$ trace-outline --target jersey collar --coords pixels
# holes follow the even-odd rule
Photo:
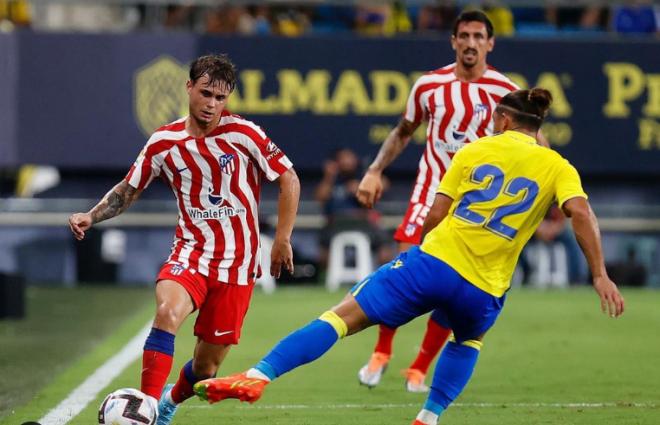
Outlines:
[[[537,142],[535,138],[531,136],[525,134],[514,130],[508,130],[504,132],[506,136],[514,140],[522,142],[529,144],[537,144]]]

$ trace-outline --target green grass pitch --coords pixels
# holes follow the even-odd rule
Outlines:
[[[441,418],[442,424],[660,424],[660,292],[641,290],[624,290],[628,309],[622,318],[613,321],[600,313],[598,299],[590,288],[561,291],[514,290],[510,294],[501,317],[484,341],[484,347],[473,378],[460,398]],[[427,320],[423,317],[402,328],[395,339],[395,354],[380,386],[371,390],[358,386],[356,374],[368,357],[375,342],[376,328],[371,329],[340,342],[322,359],[285,375],[268,387],[263,398],[253,406],[232,400],[211,406],[194,399],[182,406],[173,422],[178,425],[245,424],[327,425],[410,424],[425,399],[424,395],[405,393],[400,372],[413,359]],[[58,403],[111,355],[117,351],[147,322],[153,311],[151,291],[102,288],[69,291],[69,303],[81,302],[84,312],[74,317],[64,314],[57,315],[59,322],[47,326],[74,328],[82,346],[67,356],[40,354],[42,358],[15,348],[19,343],[34,350],[38,347],[26,335],[18,336],[16,329],[26,324],[0,322],[0,341],[2,360],[0,370],[7,379],[0,379],[0,394],[10,395],[17,379],[30,382],[22,388],[23,397],[13,397],[2,406],[0,424],[20,424],[29,420],[37,420]],[[270,297],[257,292],[246,321],[240,345],[232,350],[221,370],[222,375],[246,369],[257,361],[282,337],[317,316],[342,298],[342,294],[329,294],[321,289],[282,288]],[[105,394],[119,387],[138,387],[140,364],[135,362],[98,395],[96,400],[68,424],[96,424],[96,409]],[[190,356],[194,342],[191,332],[193,319],[189,319],[177,337],[175,363],[171,381]],[[99,307],[96,315],[89,315],[91,299],[122,304],[120,316]],[[12,364],[29,364],[32,357],[39,363],[18,371]],[[94,337],[93,329],[104,332]]]

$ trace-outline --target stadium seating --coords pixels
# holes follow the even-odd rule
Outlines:
[[[373,266],[369,237],[364,233],[356,231],[348,231],[339,233],[333,237],[330,243],[330,248],[328,270],[326,278],[326,288],[330,291],[337,291],[342,283],[355,283],[371,273]],[[354,265],[347,265],[347,248],[353,248],[355,251]]]

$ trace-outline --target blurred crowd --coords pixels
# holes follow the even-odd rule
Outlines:
[[[216,7],[197,5],[192,1],[186,5],[166,5],[108,2],[40,2],[25,0],[0,0],[0,31],[9,31],[16,28],[31,28],[41,31],[85,31],[92,32],[115,31],[192,31],[212,34],[277,35],[293,37],[305,34],[350,33],[378,36],[391,36],[399,34],[445,32],[451,31],[454,18],[465,8],[478,7],[486,11],[494,25],[498,36],[526,35],[537,36],[549,36],[567,34],[613,33],[626,34],[660,34],[660,5],[652,0],[620,0],[616,2],[601,2],[595,5],[585,6],[580,2],[575,3],[546,0],[546,7],[529,5],[512,7],[501,1],[493,0],[476,1],[472,4],[462,0],[439,0],[426,3],[399,1],[357,0],[353,3],[321,4],[314,2],[285,3],[281,2],[255,2],[251,5],[245,2],[233,6],[231,1]]]

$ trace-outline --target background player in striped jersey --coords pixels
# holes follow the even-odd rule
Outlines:
[[[283,339],[252,368],[245,372],[226,377],[205,380],[195,384],[194,391],[203,399],[214,402],[229,398],[252,402],[258,400],[269,383],[280,376],[323,355],[341,338],[359,332],[375,322],[399,326],[431,310],[453,329],[454,337],[445,347],[437,363],[429,396],[412,425],[437,425],[439,417],[464,389],[476,365],[484,336],[494,324],[502,308],[519,255],[552,204],[556,202],[572,220],[572,227],[589,264],[593,279],[593,287],[599,297],[602,311],[614,318],[623,314],[625,303],[615,284],[608,276],[605,268],[597,221],[583,191],[578,173],[570,163],[554,151],[538,146],[535,138],[552,99],[548,90],[536,88],[508,93],[494,111],[496,135],[485,137],[459,151],[436,191],[434,203],[423,226],[423,244],[414,246],[357,283],[341,303]]]
[[[191,65],[187,89],[189,96],[189,115],[155,131],[125,178],[118,184],[89,212],[73,214],[69,220],[72,232],[79,241],[92,225],[118,215],[127,209],[155,177],[161,177],[172,187],[179,210],[178,223],[170,256],[158,274],[156,289],[157,308],[152,330],[144,346],[141,392],[160,400],[158,425],[169,424],[179,403],[192,396],[192,385],[199,380],[213,376],[232,345],[238,343],[242,325],[250,300],[255,280],[260,275],[258,206],[261,178],[279,183],[278,222],[271,257],[271,275],[279,277],[282,267],[294,271],[290,239],[298,205],[300,185],[290,160],[255,124],[225,110],[225,106],[236,84],[236,68],[224,54],[199,57]],[[182,369],[175,385],[163,389],[171,369],[175,334],[186,317],[196,310],[200,310],[193,330],[198,338],[193,357]]]
[[[450,165],[452,158],[461,147],[493,132],[492,113],[496,104],[504,95],[517,88],[513,82],[487,64],[487,56],[494,48],[493,26],[485,14],[479,11],[469,11],[461,14],[455,21],[451,43],[456,53],[456,62],[425,74],[416,81],[409,95],[405,112],[397,126],[386,138],[376,158],[366,172],[359,186],[357,196],[361,203],[370,208],[379,200],[382,192],[382,172],[403,150],[422,121],[428,121],[426,147],[419,163],[417,177],[404,218],[393,236],[399,244],[400,253],[420,243],[422,226],[434,199],[434,190]],[[429,389],[424,383],[425,376],[432,361],[452,331],[440,325],[434,317],[429,317],[426,332],[417,357],[405,371],[407,390],[413,392],[425,392]],[[396,330],[381,324],[377,343],[368,363],[360,369],[358,376],[361,383],[370,387],[378,384],[392,354],[392,343]]]

